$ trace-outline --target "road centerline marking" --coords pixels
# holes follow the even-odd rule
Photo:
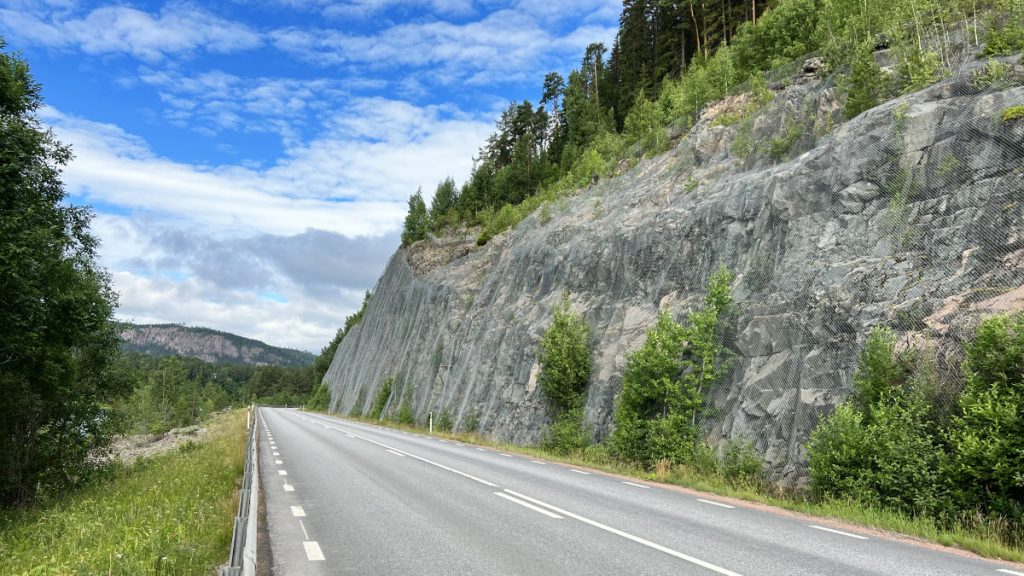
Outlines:
[[[275,451],[271,453],[273,454],[271,455],[275,456],[279,456],[280,454],[279,452]]]
[[[291,485],[286,483],[283,486],[284,491],[287,492],[294,492],[294,486]]]
[[[554,519],[562,519],[562,517],[554,513],[532,504],[531,503],[520,500],[502,492],[494,492],[495,495],[507,500],[545,515]]]
[[[597,528],[627,539],[685,561],[702,567],[725,576],[742,576],[737,573],[653,542],[592,520],[511,490],[505,489],[504,491],[517,497],[544,507],[566,517],[572,518]]]
[[[319,544],[315,541],[304,541],[303,544],[307,557],[308,561],[324,561],[325,559]]]
[[[283,470],[278,470],[278,474],[281,476],[287,476],[288,474],[288,472],[287,471],[282,469]]]
[[[279,459],[276,459],[275,462],[276,465],[282,465],[283,463],[283,461]]]
[[[809,527],[815,529],[832,533],[858,539],[864,540],[868,540],[869,538],[865,536],[860,535],[842,531],[829,528],[817,525],[806,525]]]
[[[355,437],[379,446],[388,450],[393,450],[404,455],[434,466],[448,471],[493,488],[498,488],[498,485],[472,475],[412,453],[408,452],[357,434],[353,434]]]
[[[730,505],[714,501],[703,499],[698,498],[697,501],[708,504],[725,508],[731,509],[735,509],[737,507]]]
[[[290,506],[293,517],[305,517],[306,515],[302,506]]]

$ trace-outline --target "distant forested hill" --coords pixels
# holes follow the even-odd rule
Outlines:
[[[243,337],[238,335],[200,327],[190,327],[174,324],[138,325],[124,322],[121,326],[122,350],[156,356],[166,356],[175,355],[195,358],[214,363],[233,363],[257,366],[273,365],[282,366],[303,366],[312,364],[315,355],[303,351],[272,346],[260,341]]]

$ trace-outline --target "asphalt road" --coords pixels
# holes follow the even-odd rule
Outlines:
[[[262,408],[260,460],[274,576],[345,574],[471,575],[564,574],[781,575],[1024,575],[1020,567],[985,561],[816,522],[722,502],[640,482],[631,483],[614,476],[454,442],[292,410]]]

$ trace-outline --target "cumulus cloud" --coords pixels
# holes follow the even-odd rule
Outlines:
[[[262,45],[260,33],[243,24],[223,19],[199,7],[188,4],[173,4],[166,6],[157,14],[152,14],[127,6],[106,6],[97,8],[83,15],[76,15],[68,10],[56,10],[44,3],[35,10],[12,8],[0,9],[0,24],[20,41],[59,49],[76,48],[88,54],[124,53],[149,62],[159,61],[170,54],[185,54],[200,50],[216,53],[228,53],[252,49]]]

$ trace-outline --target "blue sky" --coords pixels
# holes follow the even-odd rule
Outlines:
[[[93,205],[97,215],[92,228],[102,241],[101,257],[120,296],[119,317],[142,322],[180,322],[227,330],[276,344],[318,351],[359,304],[396,248],[407,197],[421,185],[427,197],[446,175],[461,183],[469,174],[473,157],[509,100],[537,100],[545,72],[573,69],[590,41],[612,42],[621,5],[617,0],[546,1],[538,0],[232,0],[217,2],[89,2],[74,0],[0,0],[0,32],[10,48],[22,52],[42,86],[46,106],[39,115],[76,154],[63,176],[73,203]]]

